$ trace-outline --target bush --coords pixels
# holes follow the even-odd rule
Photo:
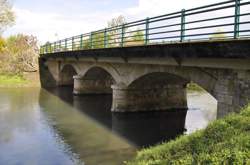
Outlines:
[[[0,38],[0,74],[21,74],[24,72],[33,72],[38,70],[38,55],[39,57],[38,50],[37,41],[36,37],[19,34],[17,35],[8,37],[7,39]]]

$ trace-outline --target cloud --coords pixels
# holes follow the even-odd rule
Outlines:
[[[68,15],[56,13],[43,13],[35,12],[28,10],[24,9],[14,8],[17,18],[16,23],[14,26],[4,33],[4,36],[8,36],[12,34],[23,33],[25,34],[37,36],[40,42],[44,43],[47,41],[53,41],[76,35],[94,30],[98,30],[101,26],[102,27],[106,26],[107,18],[117,15],[116,13],[106,13],[102,12],[98,13],[98,12],[86,14],[72,15]]]

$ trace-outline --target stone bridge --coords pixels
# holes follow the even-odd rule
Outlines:
[[[77,95],[84,94],[113,94],[112,112],[159,111],[174,109],[187,109],[186,88],[188,83],[192,82],[196,83],[203,88],[217,100],[218,104],[217,117],[221,117],[231,112],[238,112],[242,106],[247,105],[250,98],[250,40],[245,39],[235,40],[212,41],[185,43],[177,43],[157,45],[139,46],[119,48],[114,48],[90,50],[82,50],[67,52],[57,52],[43,55],[39,58],[40,70],[41,84],[44,88],[68,85],[73,85],[74,89],[73,93]]]

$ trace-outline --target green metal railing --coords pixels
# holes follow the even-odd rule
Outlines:
[[[159,44],[173,42],[187,42],[201,40],[233,39],[244,38],[250,38],[250,0],[231,0],[186,10],[184,9],[178,12],[163,15],[127,23],[114,27],[104,29],[68,38],[51,43],[48,43],[40,47],[40,54],[45,54],[59,52],[92,49],[108,48],[115,47],[124,47],[138,45],[146,45]]]

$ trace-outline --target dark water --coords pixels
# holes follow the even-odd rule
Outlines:
[[[167,112],[132,113],[124,114],[110,112],[112,97],[109,95],[103,95],[73,96],[71,88],[52,89],[48,91],[37,88],[12,88],[8,89],[0,89],[0,165],[66,165],[77,164],[96,165],[100,164],[115,165],[122,164],[123,161],[133,158],[137,149],[171,139],[184,132],[185,128],[187,129],[186,134],[206,126],[208,122],[215,118],[215,104],[207,94],[201,93],[192,93],[188,94],[189,111],[181,110],[174,110]]]

